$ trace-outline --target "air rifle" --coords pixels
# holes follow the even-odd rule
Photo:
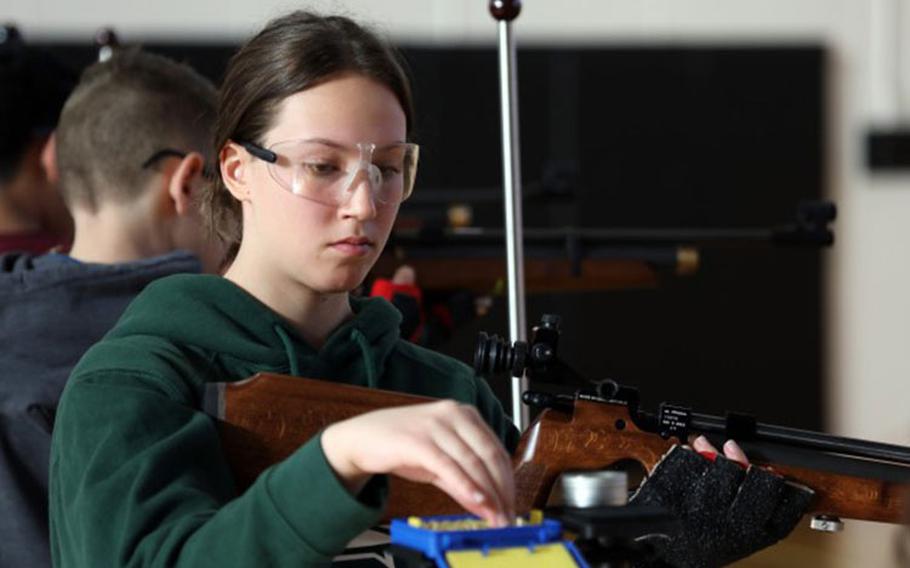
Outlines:
[[[527,290],[531,293],[582,291],[657,287],[661,274],[692,275],[698,271],[701,250],[725,248],[740,249],[759,246],[790,247],[828,247],[834,242],[834,234],[830,226],[837,216],[834,203],[823,201],[807,201],[799,204],[795,217],[791,222],[776,226],[752,228],[583,228],[577,227],[543,228],[528,227],[523,230],[524,268]],[[420,228],[395,227],[373,273],[388,278],[401,263],[412,265],[419,276],[421,286],[426,289],[467,289],[480,294],[490,293],[496,281],[506,277],[504,252],[505,232],[502,228],[467,227],[451,228],[425,226]]]
[[[693,412],[685,407],[664,403],[655,414],[640,409],[637,391],[610,381],[587,385],[572,396],[530,391],[523,399],[540,411],[522,437],[513,457],[517,491],[517,512],[544,507],[560,474],[566,471],[600,470],[631,459],[649,472],[675,443],[686,443],[690,434],[703,434],[717,444],[730,437],[740,442],[754,464],[770,467],[781,475],[812,488],[817,493],[809,511],[816,529],[839,530],[842,518],[898,523],[906,520],[910,482],[910,448],[764,424],[747,415],[731,414],[723,418]],[[240,489],[245,489],[265,468],[284,459],[329,424],[376,409],[429,402],[430,398],[303,378],[261,373],[238,383],[212,383],[207,406],[217,415],[223,447]],[[560,378],[573,382],[581,379],[558,358],[558,318],[546,315],[528,342],[511,345],[496,337],[481,336],[475,356],[475,369],[486,372],[527,372],[533,384]],[[388,517],[458,513],[461,508],[434,487],[392,478]]]

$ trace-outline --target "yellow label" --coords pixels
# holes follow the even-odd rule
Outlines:
[[[577,568],[577,564],[571,554],[561,542],[535,546],[532,550],[526,547],[499,548],[491,549],[485,554],[479,550],[450,551],[445,555],[450,568]]]
[[[439,532],[454,531],[483,530],[492,528],[486,521],[475,518],[467,518],[447,520],[425,520],[419,517],[413,516],[407,518],[408,526]],[[542,511],[536,510],[531,510],[527,518],[517,517],[513,526],[520,526],[539,525],[543,523],[544,519]]]

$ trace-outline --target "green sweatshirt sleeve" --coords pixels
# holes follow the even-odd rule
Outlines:
[[[318,437],[298,449],[292,456],[263,473],[244,494],[237,496],[213,420],[164,389],[159,378],[106,370],[72,378],[61,399],[52,442],[50,503],[52,556],[56,567],[159,566],[253,566],[296,567],[328,564],[355,536],[378,522],[385,499],[385,481],[369,484],[366,493],[354,498],[345,490],[327,463]]]
[[[479,378],[473,377],[477,390],[476,398],[474,403],[487,423],[499,437],[510,454],[514,452],[519,442],[520,434],[516,426],[504,412],[503,407],[493,393],[486,381]]]

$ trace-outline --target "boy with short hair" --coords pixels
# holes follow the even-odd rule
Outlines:
[[[99,340],[115,323],[129,302],[150,282],[165,275],[217,269],[221,251],[207,239],[196,200],[206,179],[206,157],[215,109],[215,87],[188,67],[159,56],[139,51],[125,51],[87,69],[62,111],[56,135],[56,164],[64,197],[75,221],[75,237],[69,255],[54,253],[38,256],[22,253],[0,255],[0,444],[6,449],[0,455],[0,532],[5,536],[0,552],[0,566],[49,566],[47,490],[50,436],[58,399],[70,371],[86,349]]]

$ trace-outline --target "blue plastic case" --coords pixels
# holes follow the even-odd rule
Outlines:
[[[535,560],[541,560],[546,556],[546,565],[553,568],[572,567],[588,568],[587,564],[572,543],[562,540],[562,527],[560,522],[543,518],[539,512],[534,512],[523,525],[498,528],[490,528],[478,518],[470,515],[454,515],[392,520],[391,528],[391,541],[393,545],[417,551],[439,568],[471,568],[478,566],[497,568],[525,567]]]

